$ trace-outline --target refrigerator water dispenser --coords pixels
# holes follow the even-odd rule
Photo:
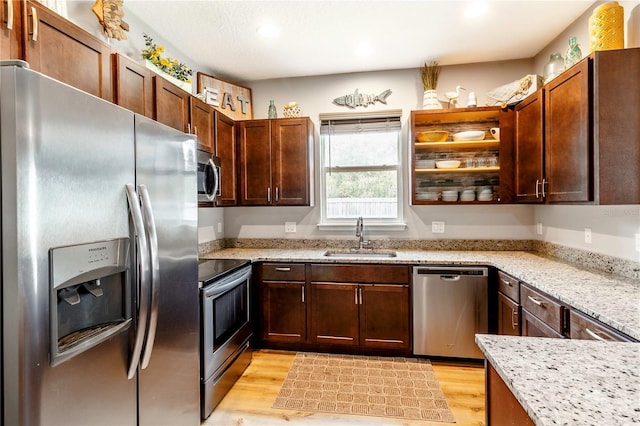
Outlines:
[[[124,238],[72,246],[59,247],[50,250],[50,280],[51,284],[50,307],[51,348],[50,363],[55,366],[97,345],[116,334],[125,331],[131,325],[131,296],[129,270],[129,240]]]

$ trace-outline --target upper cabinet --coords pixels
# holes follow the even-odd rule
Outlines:
[[[119,105],[136,113],[152,118],[154,113],[153,80],[153,73],[147,68],[137,63],[126,56],[118,54],[113,54],[114,102]]]
[[[219,157],[221,162],[220,179],[220,196],[216,201],[216,206],[233,206],[237,204],[237,167],[238,169],[236,142],[236,123],[230,118],[216,110],[215,115],[215,154]]]
[[[516,107],[515,174],[516,200],[524,202],[615,204],[640,204],[640,194],[640,119],[637,108],[640,103],[640,48],[595,52],[563,73]]]
[[[154,116],[155,120],[175,129],[186,133],[190,133],[189,113],[190,99],[190,94],[163,78],[158,76],[154,76],[154,93],[155,101]]]
[[[203,101],[191,95],[189,98],[190,129],[191,133],[197,135],[198,141],[198,149],[213,153],[215,152],[214,128],[215,122],[215,112],[214,108]]]
[[[411,147],[411,162],[412,204],[461,203],[467,204],[484,203],[501,203],[513,201],[513,112],[496,107],[482,107],[416,111],[411,111],[411,126],[409,138]]]
[[[24,22],[26,37],[24,48],[24,60],[28,62],[31,68],[44,74],[108,101],[112,101],[111,64],[111,51],[109,45],[100,40],[36,1],[26,0],[26,22]]]
[[[22,23],[22,10],[23,2],[16,0],[0,0],[0,60],[11,59],[17,59],[21,58],[21,53],[20,49],[21,45]]]
[[[247,205],[309,206],[313,201],[312,185],[313,167],[313,124],[309,118],[293,118],[289,119],[272,119],[238,121],[240,175],[239,205]]]

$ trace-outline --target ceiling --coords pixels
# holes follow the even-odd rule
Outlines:
[[[593,7],[595,1],[544,1],[536,0],[486,1],[486,13],[476,18],[465,17],[465,11],[474,1],[439,0],[389,1],[363,0],[290,0],[286,1],[204,0],[125,0],[125,14],[132,14],[149,26],[151,33],[177,47],[179,52],[166,51],[166,55],[178,58],[183,54],[201,66],[211,69],[217,77],[243,82],[267,79],[397,69],[417,68],[426,61],[436,60],[442,65],[448,65],[532,58],[582,14]],[[256,29],[265,24],[277,26],[279,37],[266,38],[259,35]],[[356,48],[369,46],[370,55],[357,55]]]

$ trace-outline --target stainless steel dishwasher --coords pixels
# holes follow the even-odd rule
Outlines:
[[[444,266],[413,267],[413,335],[414,355],[477,359],[482,359],[483,355],[475,343],[475,333],[488,333],[488,267]]]

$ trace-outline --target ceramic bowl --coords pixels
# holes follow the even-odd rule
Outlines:
[[[421,132],[416,134],[416,140],[419,142],[441,142],[446,141],[449,135],[449,132],[443,131],[429,131],[425,132]]]
[[[485,132],[481,130],[478,131],[466,131],[455,133],[453,136],[453,140],[456,141],[480,140],[482,140],[485,138]]]
[[[454,169],[459,167],[461,163],[459,160],[442,160],[440,161],[436,161],[436,168],[443,169]]]

